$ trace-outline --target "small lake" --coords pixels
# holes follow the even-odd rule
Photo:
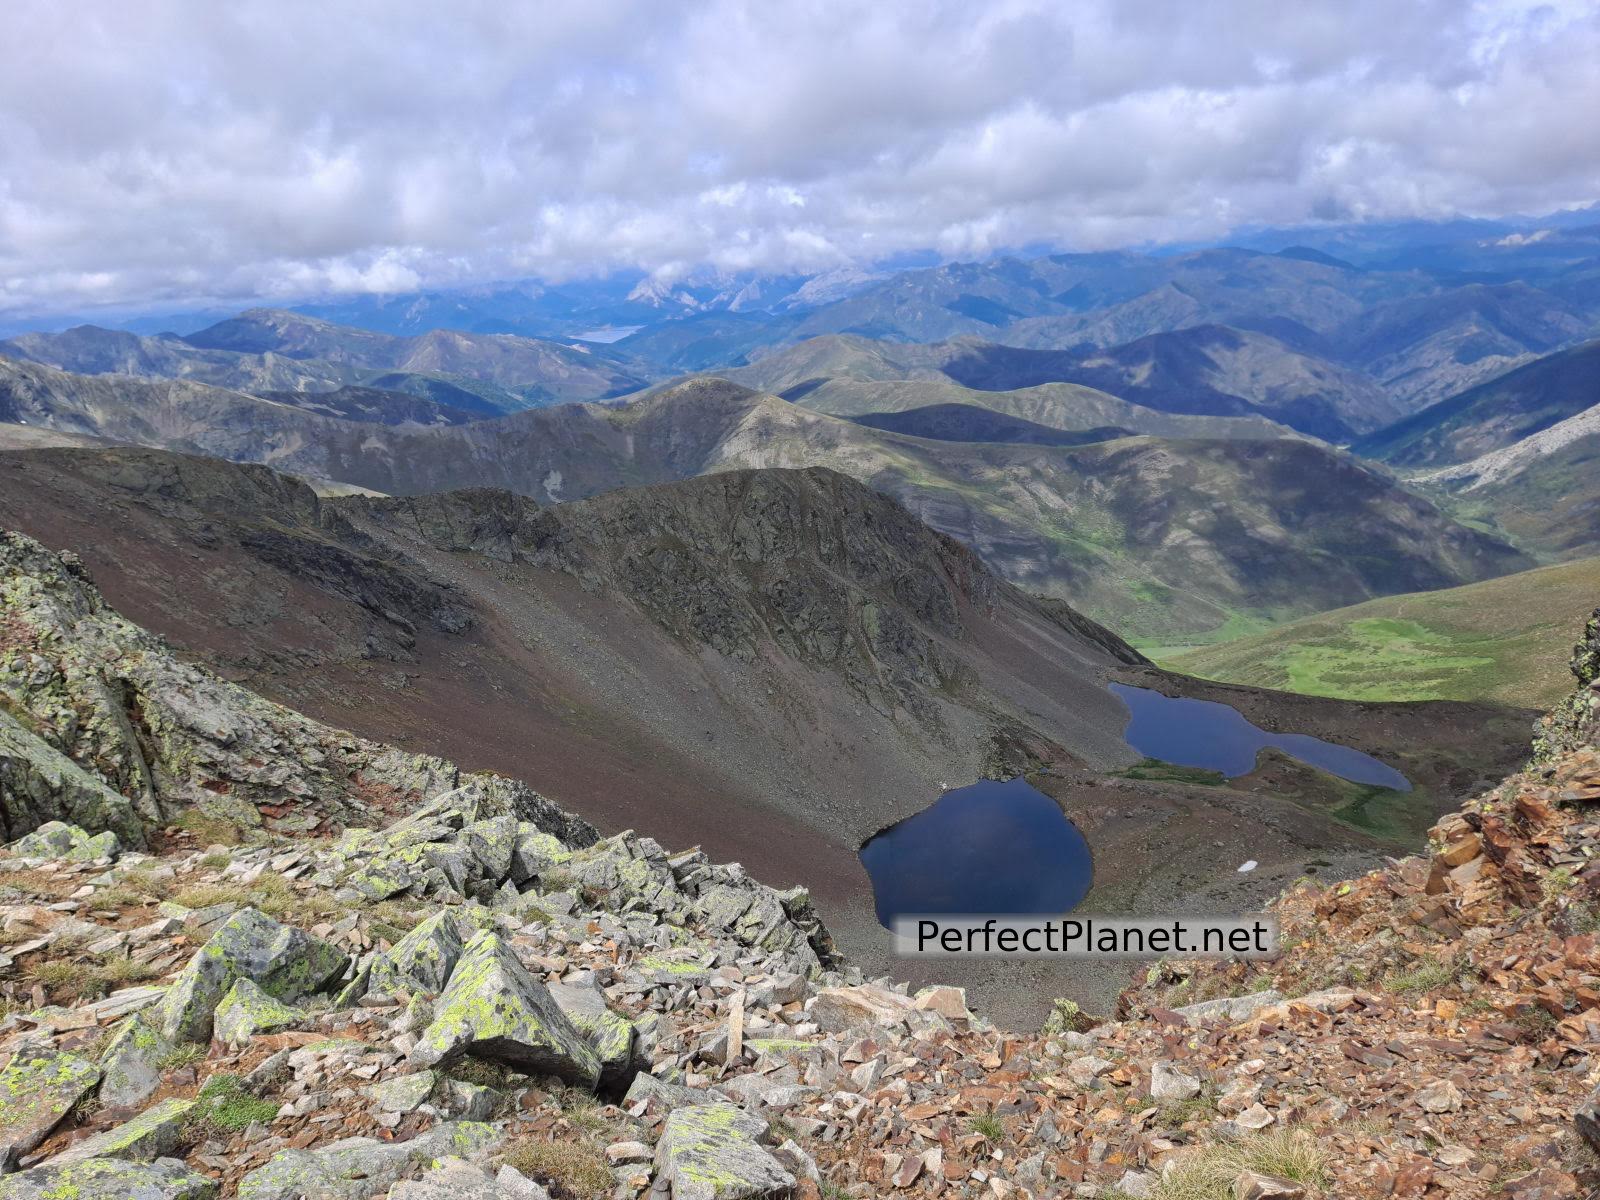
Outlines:
[[[1274,748],[1305,764],[1356,783],[1409,791],[1412,785],[1398,770],[1363,752],[1307,735],[1271,733],[1257,726],[1228,704],[1194,699],[1169,697],[1150,689],[1114,683],[1109,687],[1129,708],[1133,716],[1123,736],[1130,747],[1146,757],[1178,765],[1216,771],[1230,778],[1253,771],[1259,750]]]
[[[1020,778],[1004,782],[985,781],[945,792],[933,805],[870,838],[858,852],[873,884],[878,921],[888,928],[899,914],[1063,914],[1080,902],[1089,889],[1092,873],[1088,844],[1057,803]]]

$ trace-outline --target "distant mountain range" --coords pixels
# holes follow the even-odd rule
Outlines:
[[[1465,223],[1436,229],[1437,243],[1404,228],[1168,253],[1067,254],[808,276],[694,274],[669,281],[628,278],[349,300],[299,311],[255,309],[177,335],[84,327],[22,334],[0,344],[0,444],[126,443],[267,464],[302,475],[324,490],[406,495],[488,485],[552,503],[628,487],[754,467],[830,467],[889,494],[1021,586],[1065,600],[1145,644],[1193,644],[1387,593],[1463,584],[1600,548],[1596,348],[1600,324],[1600,225],[1564,218],[1545,225]]]
[[[678,480],[736,468],[825,466],[850,475],[898,499],[934,527],[969,545],[1001,573],[1032,590],[1068,600],[1129,635],[1178,641],[1239,619],[1279,619],[1383,594],[1482,579],[1530,564],[1509,546],[1453,523],[1424,501],[1342,454],[1300,438],[1167,440],[1133,437],[1076,446],[1048,445],[1029,424],[992,423],[987,441],[953,441],[910,436],[819,413],[724,380],[695,378],[622,406],[560,405],[464,424],[372,424],[193,383],[78,376],[0,359],[0,418],[74,433],[268,464],[312,478],[399,496],[490,485],[549,502],[588,496],[619,487]]]

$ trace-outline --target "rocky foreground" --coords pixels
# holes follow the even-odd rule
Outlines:
[[[633,832],[607,838],[522,784],[376,745],[311,722],[192,667],[110,610],[73,563],[13,534],[0,542],[0,812],[10,844],[0,856],[0,1200],[132,1197],[673,1197],[968,1196],[1023,1197],[1576,1197],[1600,1183],[1594,1085],[1600,1081],[1600,755],[1600,614],[1573,665],[1583,689],[1546,722],[1530,768],[1438,824],[1428,853],[1330,887],[1302,884],[1277,902],[1287,949],[1271,964],[1150,967],[1111,1020],[1097,1023],[1064,1003],[1043,1031],[1004,1033],[969,1012],[959,989],[867,982],[837,958],[803,891],[777,892],[692,850],[673,854]]]

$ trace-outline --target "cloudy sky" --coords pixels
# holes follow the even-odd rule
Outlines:
[[[1078,249],[1219,236],[1242,224],[1545,211],[1600,200],[1600,0],[1053,0],[833,2],[829,0],[451,0],[9,0],[0,15],[8,51],[0,80],[0,314],[396,290],[535,275],[556,278],[620,267],[672,274],[694,266],[814,270],[920,248],[959,258],[1037,242]]]

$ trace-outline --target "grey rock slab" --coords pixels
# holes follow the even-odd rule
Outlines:
[[[161,1081],[161,1061],[176,1049],[175,1044],[163,1036],[143,1014],[135,1014],[120,1023],[101,1056],[100,1065],[103,1075],[98,1095],[101,1102],[108,1107],[132,1107],[140,1105],[159,1088]]]
[[[288,1149],[277,1152],[265,1165],[246,1174],[239,1182],[238,1195],[242,1200],[295,1200],[311,1195],[323,1200],[364,1200],[393,1186],[415,1164],[432,1164],[435,1160],[450,1157],[470,1158],[483,1153],[497,1143],[501,1135],[488,1125],[464,1122],[439,1125],[405,1143],[391,1143],[365,1137],[350,1137],[313,1150]]]
[[[169,1156],[181,1141],[183,1122],[196,1103],[192,1100],[170,1098],[155,1105],[118,1126],[77,1142],[61,1153],[51,1158],[46,1165],[64,1166],[93,1159],[117,1159],[136,1162],[148,1162]]]
[[[410,1053],[411,1060],[421,1066],[445,1065],[467,1054],[496,1061],[528,1074],[549,1074],[581,1087],[595,1088],[601,1073],[600,1059],[541,982],[535,980],[499,934],[488,930],[476,934],[465,948],[445,990],[435,1006],[435,1017]]]
[[[760,1141],[767,1133],[767,1123],[733,1104],[716,1103],[676,1109],[668,1115],[656,1148],[657,1178],[666,1182],[673,1200],[781,1200],[791,1195],[797,1180]]]
[[[216,930],[172,984],[158,1009],[161,1033],[174,1042],[204,1042],[212,1037],[214,1010],[240,978],[253,981],[266,995],[290,1003],[326,988],[342,974],[349,958],[334,946],[299,929],[283,925],[253,908],[245,908],[232,915]]]
[[[546,986],[557,1005],[594,1050],[601,1063],[600,1086],[619,1086],[632,1066],[636,1029],[630,1019],[611,1010],[599,985],[592,980],[586,983],[555,982]]]
[[[53,1161],[16,1174],[0,1177],[0,1200],[142,1200],[209,1200],[217,1195],[218,1184],[177,1159],[163,1158],[151,1163],[138,1163],[100,1157],[61,1165]]]
[[[68,1053],[53,1053],[30,1045],[18,1050],[0,1076],[0,1171],[40,1145],[69,1111],[94,1088],[101,1076],[101,1069],[90,1061]]]

